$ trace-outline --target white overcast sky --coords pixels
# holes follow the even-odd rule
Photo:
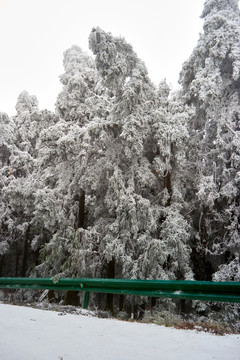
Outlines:
[[[150,77],[156,85],[165,78],[172,88],[176,88],[179,74],[183,62],[189,57],[199,38],[199,34],[202,30],[202,21],[200,17],[203,8],[204,0],[64,0],[0,0],[0,111],[5,112],[10,116],[15,115],[15,107],[18,96],[21,91],[26,90],[32,95],[36,95],[39,101],[39,108],[53,110],[57,95],[62,87],[58,76],[63,73],[63,52],[72,45],[78,44],[84,51],[88,51],[88,37],[93,27],[99,26],[104,30],[117,36],[121,35],[131,44],[138,55],[145,63],[148,69]]]

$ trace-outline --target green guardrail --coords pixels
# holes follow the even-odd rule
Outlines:
[[[45,289],[63,291],[78,291],[85,292],[84,305],[86,309],[88,305],[90,292],[106,293],[113,294],[123,294],[139,296],[156,297],[163,298],[184,299],[208,301],[223,302],[240,303],[240,282],[222,282],[200,281],[185,281],[151,280],[119,279],[101,279],[79,278],[61,278],[57,281],[51,278],[0,278],[0,288],[15,289],[33,289],[40,290]]]

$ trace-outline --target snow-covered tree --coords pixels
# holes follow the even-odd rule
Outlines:
[[[151,241],[158,240],[159,253],[164,251],[167,240],[164,232],[166,228],[170,229],[171,225],[167,224],[166,215],[167,190],[164,178],[166,174],[166,160],[163,154],[159,155],[160,160],[155,159],[157,151],[157,141],[154,137],[154,122],[158,129],[165,126],[157,116],[158,102],[158,96],[154,87],[148,77],[146,67],[123,38],[114,37],[97,28],[92,31],[89,38],[90,46],[96,56],[96,66],[103,79],[103,83],[108,87],[110,96],[109,115],[101,118],[96,117],[82,129],[81,156],[81,165],[79,181],[86,194],[86,207],[88,215],[85,229],[79,229],[71,242],[73,246],[66,267],[79,276],[142,277],[148,278],[159,277],[163,275],[167,278],[185,277],[189,271],[188,263],[190,251],[186,244],[188,237],[186,233],[187,225],[177,208],[169,210],[169,223],[175,224],[170,218],[175,214],[182,226],[177,241],[181,242],[186,256],[180,266],[181,260],[171,273],[163,263],[160,270],[156,271],[154,264],[142,269],[143,258],[147,254]],[[162,99],[167,96],[166,87],[160,90]],[[168,136],[166,132],[172,127],[168,124],[168,128],[164,134],[166,141]],[[165,225],[161,228],[162,220],[166,220]],[[181,276],[177,273],[182,266]],[[165,243],[160,237],[165,236]],[[179,133],[185,136],[181,129]],[[158,136],[158,142],[163,140]],[[170,245],[168,253],[172,252]],[[173,259],[177,261],[177,254]]]
[[[11,209],[9,205],[5,196],[5,189],[9,184],[12,172],[10,158],[14,149],[15,136],[14,135],[14,123],[9,119],[8,115],[4,113],[0,113],[0,203],[1,201],[0,208],[0,274],[2,274],[4,260],[5,254],[9,252],[9,248],[12,240],[13,228],[12,229]]]
[[[61,80],[64,85],[62,90],[57,99],[56,107],[57,113],[63,118],[57,123],[40,133],[38,145],[39,156],[37,162],[42,185],[37,193],[40,201],[37,201],[35,214],[39,221],[42,221],[49,230],[54,235],[42,251],[42,264],[36,269],[42,274],[58,274],[65,270],[64,275],[73,276],[77,273],[71,267],[66,265],[66,260],[69,264],[71,257],[72,242],[78,229],[86,228],[88,224],[87,210],[90,197],[86,197],[82,183],[83,167],[86,152],[91,153],[93,144],[89,134],[93,123],[102,122],[103,124],[108,113],[109,103],[109,97],[108,93],[102,84],[93,59],[77,46],[73,46],[64,53],[65,74],[61,75]]]
[[[214,278],[224,280],[240,280],[238,257],[240,241],[239,234],[239,213],[240,209],[239,196],[239,173],[240,167],[239,158],[240,130],[239,126],[240,110],[240,14],[237,0],[206,0],[202,16],[204,20],[203,33],[189,60],[184,63],[180,79],[186,103],[194,107],[195,112],[189,123],[190,136],[187,151],[189,171],[185,178],[187,191],[186,197],[193,222],[194,232],[193,246],[194,250],[194,268],[197,278],[208,279],[215,273]]]
[[[5,135],[7,130],[9,130],[9,124],[11,124],[12,134],[10,140],[9,136],[7,140],[9,150],[7,162],[1,169],[4,173],[2,178],[3,182],[2,191],[1,218],[3,233],[2,232],[3,244],[7,244],[4,255],[4,273],[10,275],[25,274],[24,266],[19,272],[21,266],[19,262],[26,262],[19,259],[20,255],[24,252],[24,247],[23,240],[28,230],[26,215],[30,207],[28,195],[26,178],[29,176],[32,168],[32,157],[28,151],[30,146],[26,140],[25,123],[26,118],[22,113],[28,113],[32,105],[31,100],[25,108],[25,99],[30,100],[29,95],[24,91],[19,97],[18,102],[19,106],[18,111],[18,116],[2,124],[4,128],[1,134]],[[19,123],[14,120],[18,119]],[[22,130],[19,132],[19,127]],[[20,120],[21,116],[23,121]]]
[[[89,39],[90,47],[95,55],[96,66],[102,80],[95,74],[101,95],[94,95],[92,83],[86,91],[92,99],[97,98],[98,103],[89,102],[83,97],[76,98],[79,108],[85,107],[92,116],[84,121],[77,121],[78,117],[68,117],[67,122],[62,121],[41,134],[40,158],[46,164],[54,158],[53,174],[57,174],[51,194],[55,193],[56,215],[52,216],[47,209],[47,223],[63,214],[57,230],[51,240],[42,251],[44,262],[37,268],[44,274],[71,276],[143,278],[186,278],[193,277],[189,266],[190,250],[188,243],[188,224],[182,213],[182,200],[180,181],[177,173],[184,165],[184,144],[187,136],[186,125],[189,110],[177,97],[169,101],[169,89],[166,82],[162,82],[157,91],[149,79],[145,65],[137,56],[130,45],[122,38],[118,38],[96,27],[91,33]],[[77,56],[75,47],[69,50],[78,69],[78,78],[83,78],[89,67],[79,65],[83,59],[80,49]],[[46,174],[50,172],[48,166],[40,171]],[[68,108],[76,109],[68,100]],[[64,91],[68,92],[68,86],[64,87]],[[75,70],[68,79],[75,74]]]
[[[145,144],[150,132],[151,112],[154,106],[155,90],[148,77],[146,67],[138,58],[129,44],[122,38],[117,38],[97,28],[92,31],[89,38],[90,47],[96,56],[96,66],[111,94],[111,103],[110,112],[107,119],[97,119],[87,130],[94,149],[87,148],[84,164],[82,180],[83,188],[92,198],[93,206],[90,210],[92,219],[92,226],[87,237],[92,245],[94,251],[88,252],[88,242],[84,240],[83,249],[86,253],[88,264],[95,259],[96,266],[94,270],[111,277],[139,277],[138,259],[152,232],[156,232],[156,222],[159,214],[152,209],[147,188],[157,186],[158,181],[151,170],[151,165],[145,155]]]
[[[16,107],[17,113],[8,123],[11,124],[12,132],[12,141],[8,140],[8,147],[11,151],[8,156],[7,168],[3,166],[1,170],[6,173],[2,190],[2,205],[6,205],[1,207],[1,221],[5,223],[3,238],[8,253],[5,253],[4,270],[5,275],[26,275],[30,267],[34,265],[37,254],[32,252],[31,243],[35,235],[39,233],[39,229],[33,225],[35,194],[39,184],[35,169],[35,162],[38,155],[36,147],[39,134],[43,128],[48,126],[55,121],[55,115],[51,117],[47,111],[39,111],[37,105],[37,100],[35,96],[30,96],[25,90],[19,95]],[[8,130],[9,125],[5,123],[3,134]]]
[[[56,106],[56,110],[60,117],[66,121],[74,121],[81,126],[92,119],[95,116],[103,116],[104,111],[107,106],[107,103],[103,103],[103,96],[105,90],[101,84],[101,82],[96,70],[94,59],[80,49],[82,48],[75,45],[65,51],[63,63],[64,65],[65,73],[60,76],[61,83],[63,84],[63,88],[57,99]]]
[[[158,106],[154,113],[152,128],[153,132],[151,140],[153,153],[152,170],[161,182],[159,188],[159,192],[156,196],[161,207],[161,217],[159,220],[159,233],[158,238],[153,238],[148,244],[147,249],[141,258],[141,269],[145,275],[151,268],[155,278],[166,279],[192,279],[193,275],[190,265],[190,258],[191,250],[189,244],[189,232],[190,226],[184,215],[184,210],[186,206],[184,199],[184,195],[185,191],[182,179],[183,175],[186,170],[186,164],[185,149],[188,138],[187,123],[192,112],[190,108],[184,104],[179,93],[175,93],[169,96],[169,88],[165,81],[161,81],[158,90]]]

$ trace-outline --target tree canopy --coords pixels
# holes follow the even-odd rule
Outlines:
[[[124,38],[115,36],[95,26],[89,36],[89,47],[94,56],[86,55],[77,44],[64,52],[64,72],[60,77],[62,89],[56,100],[56,111],[39,110],[37,98],[24,90],[17,99],[16,115],[11,118],[0,112],[0,276],[27,276],[104,277],[154,279],[240,280],[239,256],[240,240],[240,124],[240,13],[237,0],[206,0],[202,14],[204,20],[203,31],[190,57],[183,65],[180,75],[180,90],[172,92],[164,78],[157,87],[151,82],[145,65]]]

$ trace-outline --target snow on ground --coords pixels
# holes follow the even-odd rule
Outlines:
[[[142,324],[134,322],[125,322],[117,320],[104,319],[88,316],[67,314],[61,317],[57,312],[10,305],[0,304],[0,360],[78,360],[82,359],[93,360],[130,360],[134,359],[141,360],[184,360],[182,359],[207,360],[213,359],[220,360],[240,360],[240,335],[231,335],[219,336],[187,330],[180,330],[149,324]]]

